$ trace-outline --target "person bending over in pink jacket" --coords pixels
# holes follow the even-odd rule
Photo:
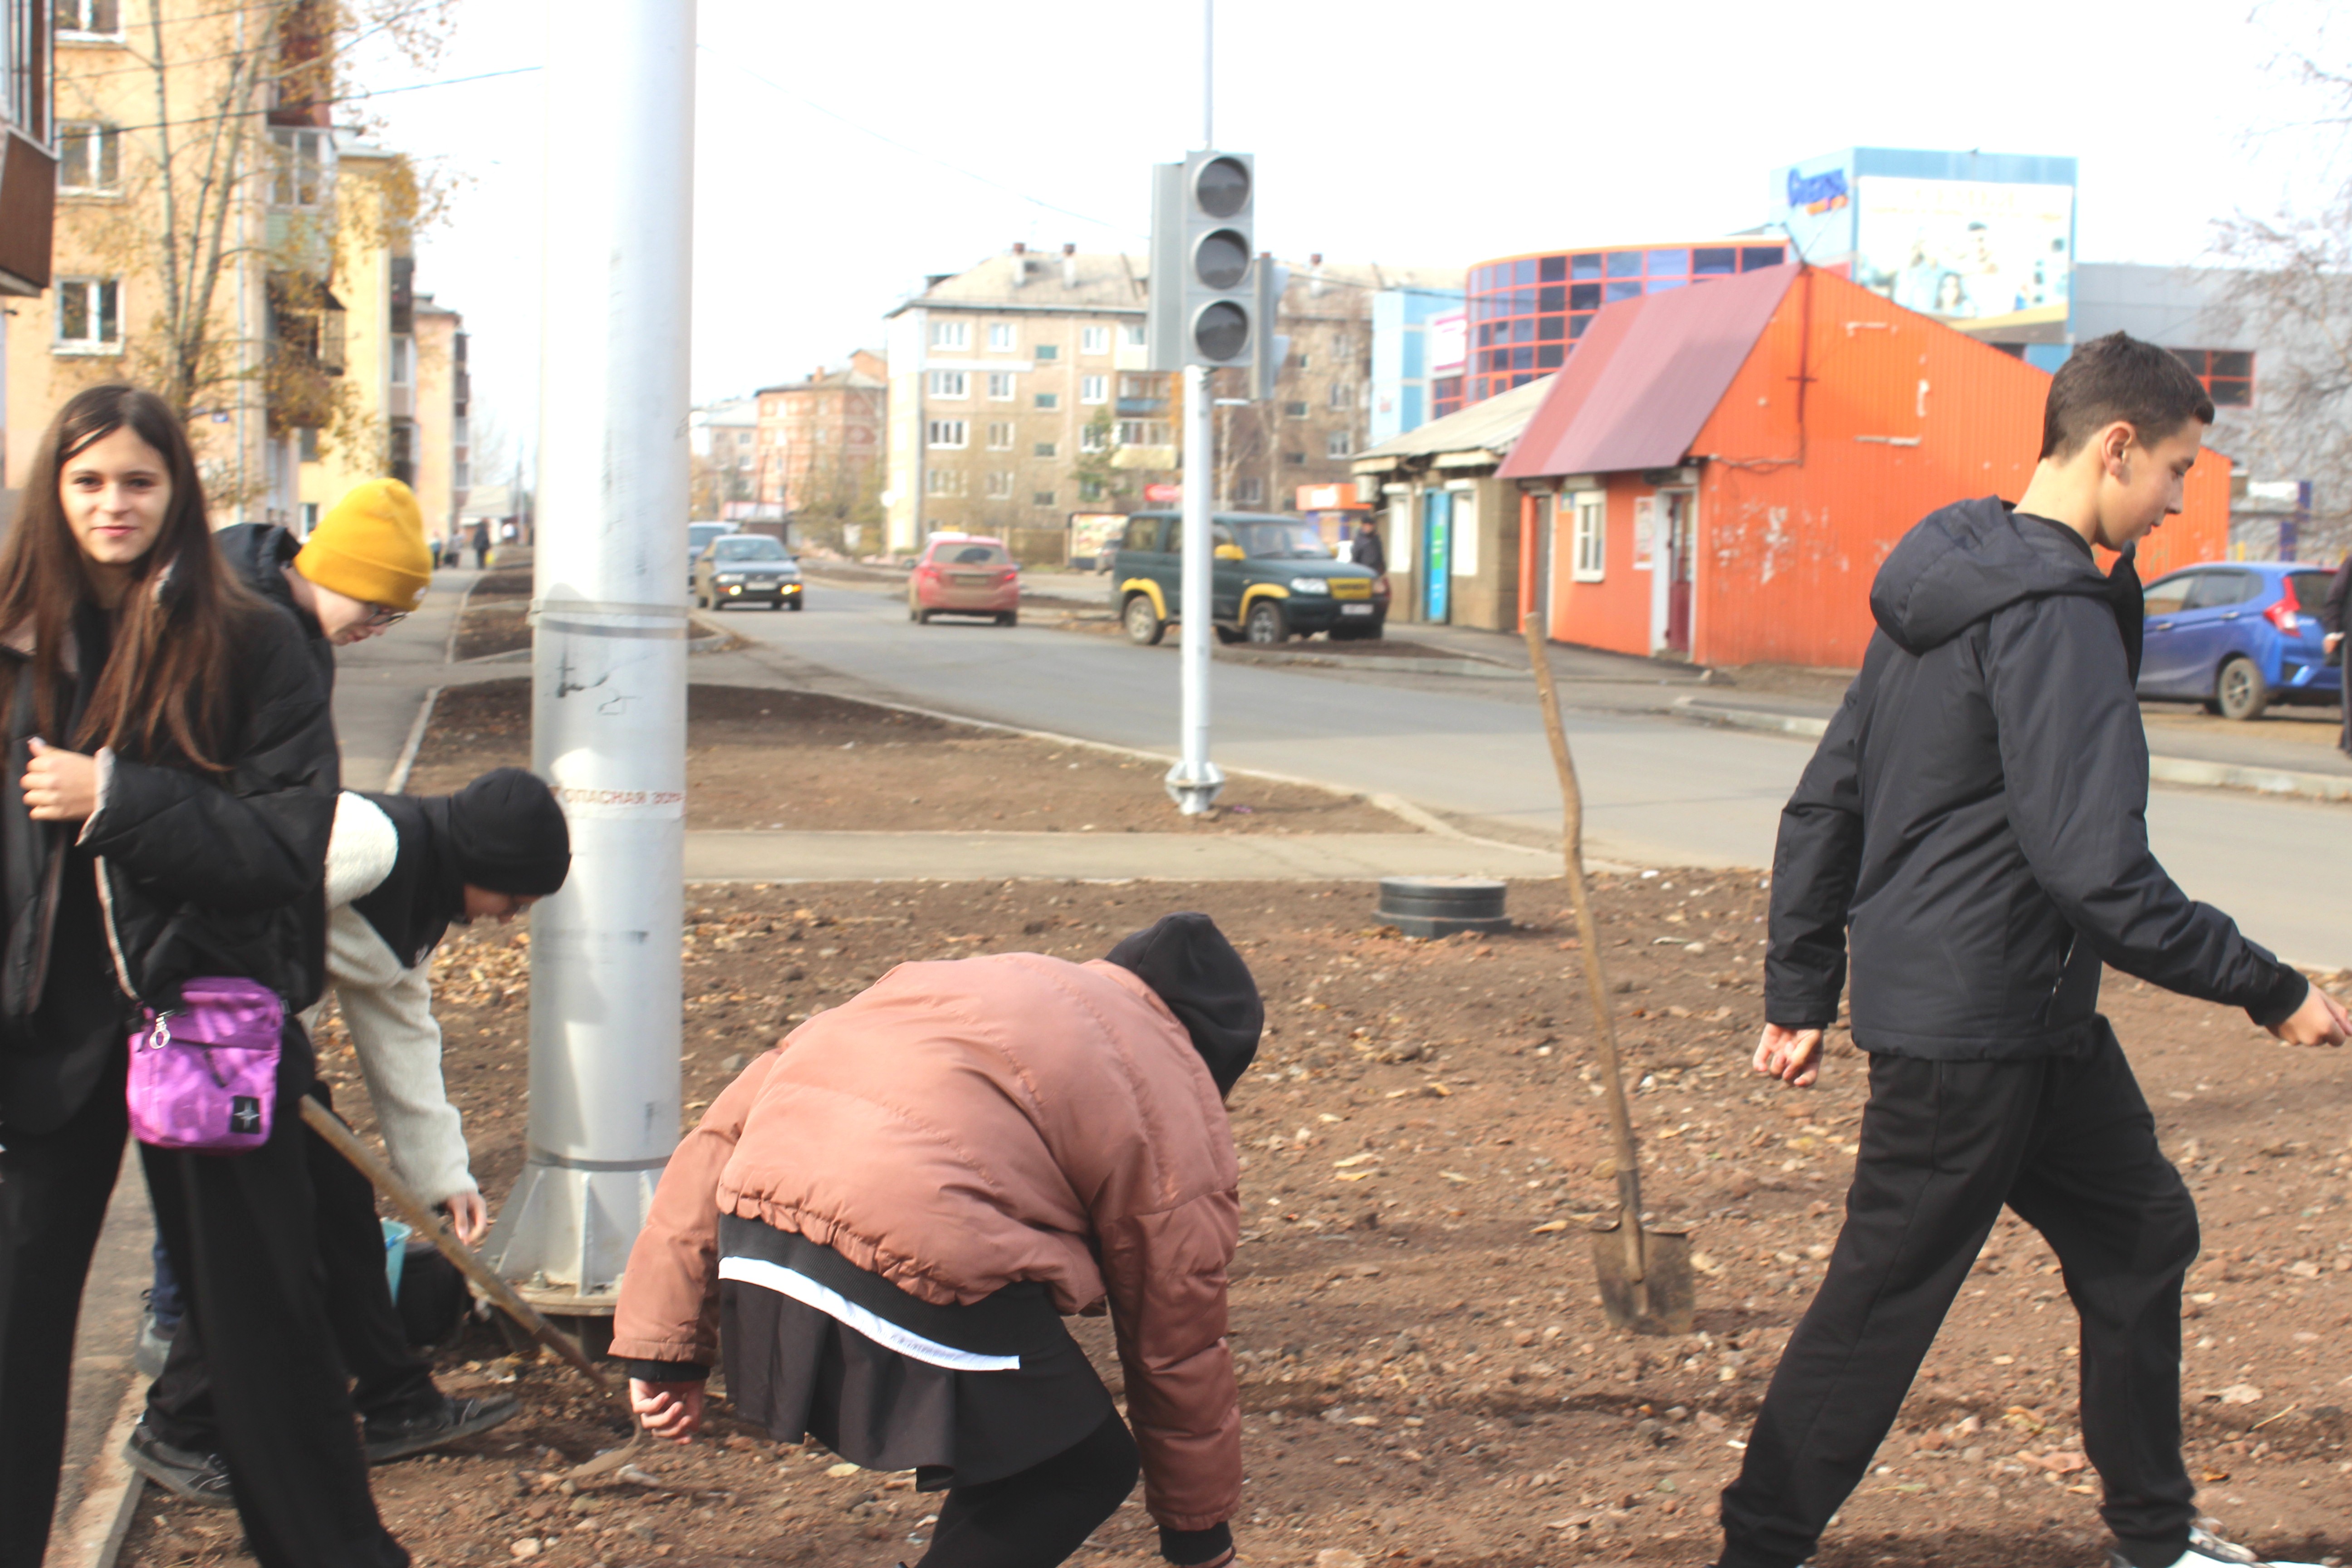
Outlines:
[[[1208,916],[1179,912],[1126,938],[1103,960],[1082,963],[1024,953],[902,964],[848,1004],[814,1016],[743,1071],[671,1158],[624,1278],[612,1353],[628,1363],[633,1403],[649,1433],[685,1442],[702,1424],[704,1381],[722,1344],[737,1411],[786,1442],[810,1436],[867,1469],[915,1469],[922,1490],[948,1490],[922,1568],[1049,1568],[1066,1560],[1132,1490],[1139,1464],[1164,1558],[1187,1568],[1229,1563],[1242,1477],[1237,1388],[1226,1333],[1229,1266],[1238,1239],[1238,1163],[1223,1101],[1255,1054],[1265,1010],[1248,967]],[[1107,1309],[1113,1318],[1133,1436],[1061,1318]]]

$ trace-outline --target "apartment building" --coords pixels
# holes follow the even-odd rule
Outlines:
[[[880,489],[888,392],[887,363],[881,355],[859,349],[841,367],[815,369],[805,380],[762,388],[756,394],[755,460],[757,496],[764,515],[793,520],[798,535],[854,552],[880,542],[865,537]]]
[[[698,406],[689,412],[688,429],[692,479],[690,510],[696,519],[716,519],[737,516],[757,505],[759,399],[754,395],[721,399]]]
[[[39,297],[48,287],[57,178],[51,128],[52,87],[49,37],[50,0],[0,0],[0,300]],[[0,306],[0,526],[13,515],[13,494],[7,464],[9,416],[5,372],[12,306]]]
[[[467,338],[461,313],[437,304],[431,294],[418,293],[414,304],[413,479],[428,537],[444,538],[454,535],[471,485],[470,378],[467,364]],[[401,415],[396,402],[392,416]]]
[[[55,83],[54,282],[47,296],[19,304],[6,340],[6,465],[18,472],[55,410],[85,386],[123,379],[155,388],[183,412],[196,448],[215,523],[270,520],[299,528],[359,478],[416,473],[415,363],[406,224],[417,204],[406,160],[333,127],[330,108],[336,17],[320,0],[265,0],[241,8],[203,0],[49,0]]]
[[[1044,253],[1018,245],[961,273],[929,278],[923,290],[887,314],[887,481],[881,499],[888,552],[908,554],[930,531],[961,531],[1003,536],[1031,559],[1055,559],[1064,546],[1069,511],[1101,508],[1122,481],[1176,467],[1166,378],[1144,374],[1144,278],[1139,258],[1116,254]]]

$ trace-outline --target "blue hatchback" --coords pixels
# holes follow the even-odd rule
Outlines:
[[[2342,672],[2325,654],[2319,612],[2334,574],[2326,569],[2292,563],[2215,563],[2187,568],[2158,579],[2146,588],[2145,653],[2137,689],[2141,697],[2196,700],[2231,720],[2253,720],[2275,702],[2337,702]]]

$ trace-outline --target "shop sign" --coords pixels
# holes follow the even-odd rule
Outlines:
[[[1360,497],[1354,481],[1300,485],[1296,489],[1296,510],[1301,512],[1365,509],[1370,504]]]
[[[1177,484],[1162,482],[1147,483],[1143,489],[1143,498],[1148,503],[1162,504],[1179,502],[1181,498],[1181,487]]]

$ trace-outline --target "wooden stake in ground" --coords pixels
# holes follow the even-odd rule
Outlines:
[[[1686,1233],[1675,1227],[1651,1227],[1643,1223],[1636,1149],[1622,1076],[1608,982],[1584,874],[1581,848],[1582,808],[1580,790],[1559,709],[1538,615],[1530,613],[1524,623],[1525,637],[1564,802],[1563,847],[1565,871],[1579,933],[1582,967],[1612,1129],[1619,1205],[1615,1217],[1595,1224],[1594,1260],[1606,1315],[1612,1326],[1643,1334],[1673,1336],[1691,1333],[1696,1296]]]
[[[624,1413],[633,1435],[628,1444],[592,1458],[570,1472],[572,1479],[584,1479],[621,1467],[645,1441],[625,1388],[615,1388],[570,1335],[552,1325],[450,1232],[446,1223],[332,1111],[307,1095],[299,1103],[305,1124],[364,1174],[415,1233],[431,1242],[489,1300],[534,1339],[575,1369]]]

